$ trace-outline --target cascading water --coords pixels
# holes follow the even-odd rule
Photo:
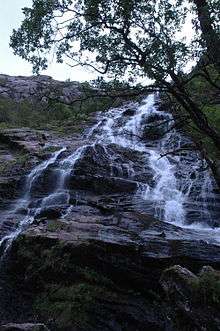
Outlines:
[[[210,235],[218,239],[220,234],[218,229],[220,216],[220,210],[219,197],[214,191],[215,182],[205,162],[201,157],[198,151],[192,150],[188,151],[184,150],[184,146],[192,145],[190,139],[183,134],[178,132],[174,127],[174,120],[171,114],[156,109],[155,102],[155,95],[150,95],[143,101],[142,105],[130,104],[122,109],[115,109],[111,110],[95,130],[95,136],[96,142],[107,145],[113,143],[135,150],[141,151],[146,154],[146,163],[148,163],[154,174],[153,185],[144,184],[140,182],[138,191],[135,198],[139,201],[140,208],[152,214],[156,217],[163,221],[171,222],[179,226],[204,230],[206,228],[210,231]],[[131,116],[127,116],[129,120],[119,121],[130,111]],[[129,172],[131,179],[133,174],[131,167]],[[112,160],[112,154],[108,157]]]
[[[33,222],[34,218],[39,210],[39,208],[31,208],[32,201],[31,194],[32,187],[34,183],[41,175],[50,165],[55,163],[60,154],[66,149],[61,147],[61,149],[53,153],[51,157],[34,168],[27,177],[26,182],[24,188],[24,193],[21,198],[14,202],[11,206],[6,212],[1,215],[2,220],[12,220],[15,216],[20,216],[21,220],[16,224],[16,228],[11,230],[9,234],[3,235],[0,241],[0,247],[6,241],[6,251],[9,246],[12,240],[20,234],[29,224]]]
[[[53,206],[62,206],[64,216],[71,210],[70,199],[70,193],[67,186],[68,179],[73,173],[78,160],[85,154],[89,145],[96,153],[96,146],[101,145],[107,157],[111,169],[109,177],[116,173],[116,177],[124,176],[128,179],[137,181],[138,189],[133,197],[134,207],[153,215],[162,221],[171,222],[179,226],[193,228],[210,234],[217,241],[220,233],[218,229],[220,216],[218,195],[214,191],[214,181],[207,167],[197,151],[183,151],[185,146],[191,144],[191,140],[173,128],[174,122],[171,114],[158,110],[155,104],[155,96],[150,94],[141,104],[131,103],[119,108],[110,110],[106,113],[101,115],[97,124],[92,127],[87,135],[86,143],[64,159],[62,153],[67,149],[63,148],[53,154],[50,159],[37,166],[28,176],[24,189],[25,193],[10,209],[1,215],[2,220],[13,218],[19,214],[19,220],[16,224],[16,228],[2,234],[1,242],[8,242],[7,247],[13,239],[40,215],[43,209]],[[151,184],[136,179],[136,171],[130,161],[123,160],[120,164],[116,162],[119,155],[108,152],[108,148],[111,144],[128,149],[131,153],[140,152],[144,159],[147,167],[151,169],[152,177]],[[34,194],[34,187],[36,192],[39,187],[42,192],[41,177],[51,169],[52,186],[51,190]],[[173,150],[183,150],[180,154],[171,153]]]

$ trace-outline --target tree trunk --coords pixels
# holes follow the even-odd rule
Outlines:
[[[187,92],[182,85],[178,78],[175,74],[171,74],[171,76],[175,84],[173,85],[169,83],[166,82],[166,85],[169,91],[176,99],[181,106],[186,110],[193,122],[201,132],[202,132],[212,140],[214,144],[218,151],[220,151],[220,134],[211,126],[210,125],[206,116],[198,106],[190,97]]]
[[[213,26],[211,17],[208,5],[207,0],[193,0],[196,6],[198,18],[199,21],[202,34],[202,38],[205,43],[209,60],[213,63],[217,71],[220,73],[220,38]]]

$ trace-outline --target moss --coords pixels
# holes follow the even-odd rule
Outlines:
[[[55,243],[52,241],[42,241],[37,238],[28,238],[21,235],[16,241],[16,247],[12,248],[15,253],[13,263],[15,281],[25,287],[25,291],[27,291],[27,295],[31,296],[33,301],[33,314],[46,323],[53,320],[55,325],[58,330],[67,330],[71,329],[75,326],[80,326],[86,329],[103,308],[101,302],[102,300],[117,302],[117,292],[112,281],[95,270],[80,264],[76,257],[72,255],[72,246],[69,247],[62,243]],[[21,269],[22,264],[22,274],[17,274]]]
[[[93,269],[86,266],[81,266],[80,257],[73,255],[72,246],[67,246],[64,242],[51,240],[47,238],[44,240],[40,240],[36,237],[32,237],[28,238],[20,235],[16,241],[14,250],[17,254],[14,258],[14,266],[16,271],[16,261],[21,261],[24,271],[27,274],[26,279],[28,283],[30,277],[30,282],[32,282],[31,277],[31,270],[34,270],[34,274],[41,274],[45,276],[45,280],[50,282],[56,280],[56,281],[65,279],[66,282],[72,282],[74,277],[93,284],[101,284],[104,286],[114,286],[111,280]],[[58,228],[59,230],[62,225],[57,221],[51,221],[51,231]]]
[[[54,232],[60,231],[61,230],[66,229],[66,225],[62,222],[58,220],[50,220],[47,225],[47,231]]]
[[[22,172],[25,168],[24,168],[29,160],[30,155],[29,155],[26,153],[18,153],[12,156],[15,158],[11,160],[1,160],[0,163],[0,172],[2,176],[9,176],[13,173],[17,172],[17,169]],[[23,167],[22,168],[22,169],[19,168]]]
[[[193,289],[193,300],[196,304],[203,305],[209,305],[219,307],[220,301],[220,273],[216,271],[213,270],[212,272],[206,272],[201,275],[197,280],[192,281],[191,285]]]
[[[100,297],[112,297],[112,294],[108,292],[105,288],[84,283],[78,283],[71,286],[65,286],[57,284],[49,285],[45,290],[36,300],[34,304],[34,309],[39,316],[47,321],[52,319],[55,323],[58,328],[61,329],[76,326],[85,327],[91,323],[93,319],[93,313],[98,307],[96,299]]]

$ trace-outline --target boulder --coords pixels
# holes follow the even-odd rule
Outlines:
[[[134,116],[136,112],[136,110],[134,109],[129,109],[131,108],[127,109],[123,112],[123,116]]]
[[[220,300],[220,273],[209,266],[204,266],[197,276],[185,268],[178,265],[176,265],[164,271],[160,280],[161,285],[166,294],[167,302],[167,313],[173,321],[176,329],[178,330],[178,324],[183,326],[182,330],[220,330],[219,306]]]
[[[178,265],[176,265],[164,271],[160,280],[161,285],[167,296],[167,297],[171,297],[173,300],[174,296],[178,296],[174,299],[177,300],[177,297],[180,297],[185,300],[188,297],[192,296],[193,289],[192,288],[192,283],[196,281],[197,281],[197,276],[187,269],[182,267]]]

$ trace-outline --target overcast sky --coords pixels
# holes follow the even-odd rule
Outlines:
[[[19,27],[23,17],[22,13],[21,8],[31,6],[33,0],[0,0],[0,33],[1,37],[0,48],[0,73],[12,75],[26,75],[24,76],[32,75],[32,69],[31,65],[27,62],[22,60],[20,57],[13,55],[13,50],[9,46],[9,41],[13,28]],[[61,80],[71,79],[72,80],[83,81],[92,79],[95,77],[92,73],[85,69],[73,69],[63,64],[57,64],[54,62],[50,64],[48,70],[41,72],[42,74],[49,75],[56,79]]]
[[[19,27],[23,19],[22,8],[26,6],[31,6],[33,0],[0,0],[0,34],[1,38],[0,47],[0,73],[12,75],[23,75],[25,76],[32,75],[32,66],[27,62],[21,59],[20,57],[13,55],[13,50],[9,46],[10,35],[12,34],[12,30]],[[69,79],[79,81],[84,81],[94,79],[97,75],[89,69],[83,68],[71,68],[64,64],[58,64],[55,61],[49,64],[48,70],[41,72],[41,74],[49,75],[53,77],[54,79],[63,80]],[[191,18],[189,17],[183,29],[181,34],[187,36],[189,39],[192,34]]]

